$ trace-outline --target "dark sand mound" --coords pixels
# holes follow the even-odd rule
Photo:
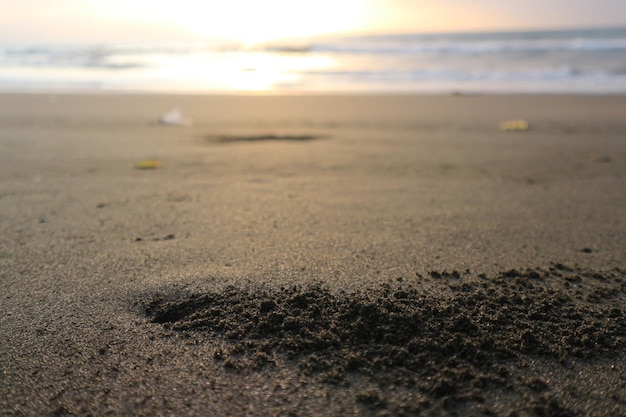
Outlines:
[[[327,383],[342,383],[349,376],[359,375],[376,382],[379,387],[399,386],[418,391],[429,400],[416,404],[388,404],[378,391],[368,391],[357,397],[357,402],[374,409],[391,409],[396,414],[411,413],[436,404],[444,409],[454,409],[461,404],[486,402],[482,392],[491,389],[504,389],[528,397],[529,412],[539,415],[577,415],[577,411],[569,408],[562,394],[550,394],[550,382],[538,371],[522,379],[513,376],[510,370],[527,367],[532,359],[547,360],[565,366],[570,360],[584,361],[613,358],[626,351],[625,271],[617,270],[601,273],[555,265],[547,269],[503,272],[494,277],[455,272],[431,272],[429,277],[418,277],[413,283],[404,281],[349,293],[332,291],[317,285],[275,289],[246,289],[231,287],[222,292],[191,293],[183,291],[157,293],[145,303],[144,312],[153,322],[161,323],[170,331],[183,337],[208,337],[223,340],[226,347],[215,349],[214,359],[235,370],[252,372],[286,362],[295,363],[302,374]]]

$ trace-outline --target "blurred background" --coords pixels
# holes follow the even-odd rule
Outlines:
[[[340,0],[285,0],[175,1],[151,0],[0,0],[0,90],[13,92],[72,91],[203,93],[414,93],[425,92],[462,93],[488,92],[552,93],[626,93],[626,8],[623,0],[567,0],[508,2],[493,0]]]

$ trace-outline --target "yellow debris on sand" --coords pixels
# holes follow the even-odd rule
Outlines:
[[[145,170],[150,169],[157,169],[161,168],[161,162],[158,160],[140,160],[142,161],[138,161],[135,165],[135,169],[141,169]]]
[[[499,126],[502,131],[526,131],[529,129],[529,125],[527,121],[523,120],[505,120],[507,121],[502,121]]]

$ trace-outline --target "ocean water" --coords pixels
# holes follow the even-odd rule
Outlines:
[[[18,45],[0,44],[0,91],[107,91],[197,93],[265,92],[278,93],[373,92],[380,93],[449,92],[468,93],[482,92],[549,93],[626,93],[626,28],[557,31],[343,36],[297,39],[261,45],[242,45],[230,42],[204,40],[184,43],[141,43]]]

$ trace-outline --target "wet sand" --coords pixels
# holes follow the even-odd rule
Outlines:
[[[2,284],[0,334],[0,410],[2,415],[230,415],[268,416],[347,415],[626,415],[626,118],[626,96],[208,96],[0,94],[0,279]],[[193,126],[166,126],[158,123],[159,115],[179,107]],[[529,121],[529,131],[501,132],[500,121],[513,119]]]

